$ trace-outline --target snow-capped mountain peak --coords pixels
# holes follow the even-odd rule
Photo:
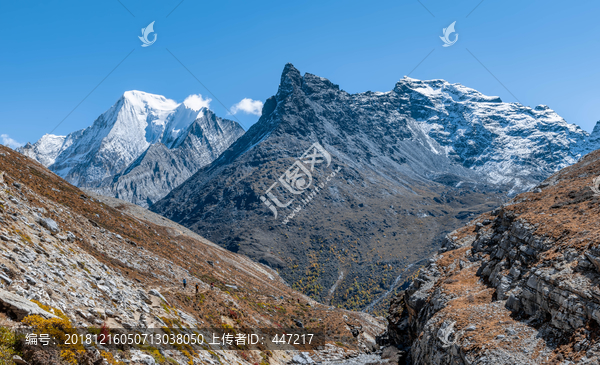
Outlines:
[[[421,94],[425,97],[429,98],[433,100],[442,102],[445,100],[455,102],[502,103],[501,97],[495,96],[487,96],[476,90],[457,83],[450,83],[442,79],[426,80],[421,80],[405,77],[397,83],[394,90],[400,92],[410,89]]]
[[[62,136],[50,134],[45,134],[36,142],[34,144],[28,143],[22,148],[22,153],[29,157],[36,159],[39,159],[39,162],[46,166],[52,165],[55,161],[57,156],[66,148],[65,144],[66,136]]]
[[[152,144],[159,140],[162,136],[169,116],[179,104],[175,101],[164,97],[164,96],[148,93],[136,90],[132,90],[124,93],[117,103],[106,113],[110,113],[113,108],[118,111],[116,118],[106,118],[120,124],[115,132],[120,135],[127,134],[122,132],[121,128],[128,130],[132,129],[137,130],[136,136],[142,133],[147,144]],[[148,145],[144,145],[144,149],[148,147]]]
[[[397,83],[394,90],[404,102],[399,109],[411,116],[417,126],[427,138],[427,143],[433,150],[444,151],[446,156],[468,168],[487,174],[491,182],[498,184],[508,184],[514,187],[514,193],[529,189],[554,172],[575,162],[585,154],[599,147],[598,141],[592,140],[589,134],[576,125],[568,123],[552,109],[545,105],[539,105],[533,108],[515,102],[506,104],[498,97],[485,95],[476,90],[457,84],[452,84],[443,80],[429,80],[425,81],[408,78],[404,78]]]
[[[136,90],[125,91],[121,98],[121,99],[128,102],[133,106],[141,109],[162,110],[172,110],[179,104],[175,101],[167,98],[163,96]]]
[[[168,117],[161,140],[168,148],[172,148],[174,143],[188,128],[195,120],[204,116],[206,111],[208,108],[208,103],[201,103],[196,100],[192,100],[188,97],[185,101],[177,106]]]
[[[205,99],[200,95],[191,95],[181,103],[163,96],[136,90],[125,91],[115,104],[97,118],[91,126],[64,136],[46,135],[33,145],[29,144],[20,151],[39,161],[49,168],[75,185],[91,188],[103,185],[118,173],[125,169],[152,145],[161,142],[169,149],[175,147],[175,141],[184,138],[188,130],[195,120],[204,116],[209,107],[210,99]],[[214,138],[224,138],[223,142],[228,146],[232,142],[227,135]],[[235,138],[239,137],[239,130],[243,131],[240,126],[236,131]]]

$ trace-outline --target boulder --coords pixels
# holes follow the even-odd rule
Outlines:
[[[26,281],[29,285],[33,285],[33,286],[37,285],[37,284],[36,280],[32,277],[28,275],[24,275],[24,277]]]
[[[131,354],[132,352],[131,361],[134,362],[145,365],[152,365],[156,364],[156,363],[155,359],[151,356],[142,352],[143,351],[137,350],[133,350],[132,349]]]
[[[297,364],[313,364],[315,363],[307,352],[302,352],[299,354],[294,356],[292,360],[292,363]]]
[[[6,275],[2,273],[0,273],[0,279],[4,281],[7,285],[11,285],[12,284],[12,280]]]
[[[0,312],[7,313],[10,317],[19,321],[29,315],[39,315],[47,319],[54,318],[58,318],[58,317],[44,310],[34,303],[20,296],[2,289],[0,289]]]
[[[60,230],[57,223],[53,220],[49,218],[38,217],[36,220],[38,224],[39,224],[50,231],[53,235],[61,231]]]
[[[152,304],[152,302],[150,299],[143,290],[139,289],[137,291],[138,297],[142,300],[147,304]]]
[[[148,294],[158,297],[164,301],[168,304],[168,302],[160,292],[157,292],[159,291],[155,289],[151,289]]]
[[[20,356],[16,355],[14,355],[12,359],[13,362],[18,365],[27,365],[27,362],[23,360]]]
[[[76,238],[76,237],[72,232],[68,231],[67,234],[67,239],[69,242],[73,242]]]

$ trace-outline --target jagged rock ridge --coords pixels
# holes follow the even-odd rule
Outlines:
[[[354,308],[363,308],[391,285],[407,264],[422,259],[434,250],[445,234],[477,212],[482,212],[500,204],[503,198],[533,186],[554,171],[574,162],[590,148],[590,134],[564,120],[544,105],[531,109],[515,103],[505,103],[458,84],[450,84],[442,80],[421,81],[408,78],[401,79],[392,91],[349,94],[328,80],[308,73],[303,76],[289,63],[284,69],[277,94],[266,101],[261,119],[216,160],[205,167],[153,206],[153,210],[207,236],[231,250],[244,253],[273,267],[284,268],[282,274],[291,284],[316,298],[326,298],[329,288],[335,287],[331,301]],[[331,156],[331,164],[320,164],[309,179],[316,189],[287,204],[294,197],[281,188],[280,181],[294,177],[284,172],[316,143]],[[278,203],[267,195],[268,191],[276,195]],[[336,287],[338,276],[343,278]],[[335,171],[335,178],[327,179]]]

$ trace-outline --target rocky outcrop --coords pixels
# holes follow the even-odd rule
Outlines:
[[[593,181],[600,170],[600,151],[594,151],[576,164],[552,176],[532,191],[518,195],[513,201],[472,221],[467,226],[449,234],[441,251],[421,271],[411,286],[394,300],[390,310],[388,333],[391,342],[404,351],[404,361],[413,364],[537,364],[544,363],[597,364],[600,359],[600,249],[597,238],[600,232],[595,218],[600,210],[600,197],[595,195]]]
[[[57,223],[53,220],[49,218],[44,218],[40,216],[36,218],[36,222],[43,226],[45,228],[49,230],[52,234],[56,234],[60,232],[60,229]]]
[[[7,313],[12,318],[18,321],[20,321],[28,315],[39,315],[47,319],[52,318],[58,318],[57,316],[42,309],[34,303],[20,296],[2,289],[0,289],[0,312]]]

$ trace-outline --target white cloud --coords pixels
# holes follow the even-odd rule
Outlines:
[[[260,116],[262,112],[263,102],[259,100],[253,100],[249,98],[244,98],[238,103],[232,106],[231,111],[232,114],[236,114],[241,111],[245,113]]]
[[[195,95],[191,95],[187,97],[184,101],[184,105],[191,109],[198,111],[202,108],[204,107],[208,109],[212,100],[213,99],[207,98],[205,99],[199,94]]]
[[[18,147],[24,146],[23,145],[23,144],[18,142],[15,140],[11,138],[10,138],[8,134],[2,134],[0,135],[1,143],[4,145],[14,149]]]

